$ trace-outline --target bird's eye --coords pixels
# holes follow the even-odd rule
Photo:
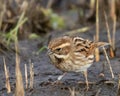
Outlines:
[[[56,51],[59,51],[63,48],[57,48]]]

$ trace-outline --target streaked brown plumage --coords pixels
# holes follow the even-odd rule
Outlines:
[[[83,71],[85,76],[86,78],[87,76],[87,68],[88,68],[93,64],[94,58],[94,52],[97,47],[103,46],[109,43],[99,42],[94,42],[87,40],[84,39],[79,37],[74,37],[64,36],[62,37],[56,38],[51,41],[50,42],[48,46],[48,54],[52,62],[55,66],[56,67],[62,71],[65,72],[79,72]],[[87,77],[86,80],[86,81],[88,87]]]

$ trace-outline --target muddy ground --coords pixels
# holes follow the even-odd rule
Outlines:
[[[34,65],[34,88],[32,89],[26,89],[25,92],[26,96],[74,96],[75,93],[75,96],[117,96],[118,90],[118,76],[120,73],[120,38],[119,40],[120,34],[120,28],[118,23],[117,27],[116,38],[116,57],[114,58],[110,58],[111,65],[114,73],[115,77],[116,78],[112,79],[108,64],[101,48],[100,50],[101,52],[100,58],[101,57],[100,61],[98,62],[94,62],[94,63],[88,70],[88,75],[89,85],[90,87],[88,91],[84,90],[85,86],[85,84],[84,77],[82,73],[68,73],[61,81],[61,83],[57,84],[53,84],[52,82],[56,80],[58,76],[62,74],[62,72],[54,67],[51,63],[47,55],[47,51],[46,49],[38,53],[38,50],[43,46],[47,46],[50,37],[52,38],[60,36],[64,34],[65,34],[66,30],[57,32],[51,32],[47,34],[44,38],[40,38],[36,40],[24,40],[19,42],[20,56],[20,67],[22,72],[24,84],[25,84],[24,68],[24,64],[27,64],[28,68],[31,61]],[[0,96],[13,96],[15,89],[15,53],[11,52],[6,52],[6,54],[0,54]],[[8,66],[9,70],[11,89],[12,87],[12,93],[8,94],[7,95],[7,91],[5,87],[5,78],[3,62],[3,56],[5,57],[7,66]],[[76,34],[84,38],[89,38],[87,39],[93,40],[93,36],[95,35],[95,26],[96,25],[92,24],[92,28],[86,32]],[[70,14],[70,16],[68,16],[64,17],[68,24],[69,28],[70,28],[75,24],[77,19],[72,15],[74,14]],[[107,39],[107,33],[105,27],[101,27],[105,25],[101,25],[100,30],[100,41],[104,41],[108,42]],[[104,74],[104,76],[100,76],[100,73]],[[82,83],[78,83],[79,80]],[[90,25],[91,24],[87,25],[90,26]]]

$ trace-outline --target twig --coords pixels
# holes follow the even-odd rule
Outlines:
[[[116,27],[116,20],[115,7],[115,0],[111,0],[111,16],[113,20],[113,37],[112,42],[113,50],[115,50],[115,39]]]
[[[26,86],[26,90],[28,87],[28,80],[27,69],[27,65],[25,63],[25,76]]]
[[[115,50],[115,40],[116,28],[116,15],[113,20],[113,50]]]
[[[112,44],[111,36],[110,33],[110,29],[108,23],[106,12],[104,11],[105,22],[107,30],[107,34],[109,43]]]
[[[106,24],[107,32],[108,40],[110,44],[111,45],[112,45],[111,34],[110,36],[110,32],[109,28],[110,30],[108,23],[107,16],[104,10],[104,15]],[[113,47],[114,46],[110,46],[110,56],[113,57],[114,57]]]
[[[103,48],[105,55],[107,61],[109,66],[112,78],[114,78],[113,70],[112,69],[111,64],[106,51],[103,45]]]
[[[10,93],[11,92],[11,88],[9,80],[9,72],[6,66],[5,58],[3,56],[4,67],[6,80],[6,85],[7,93]]]
[[[99,40],[99,0],[96,0],[96,38],[95,39],[97,43]],[[99,54],[99,50],[100,49],[96,48],[95,53],[96,61],[99,61],[100,57]]]
[[[33,88],[34,76],[33,63],[31,63],[30,66],[30,88]]]

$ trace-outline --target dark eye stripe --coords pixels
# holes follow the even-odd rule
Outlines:
[[[54,50],[59,51],[63,48],[58,48]]]

